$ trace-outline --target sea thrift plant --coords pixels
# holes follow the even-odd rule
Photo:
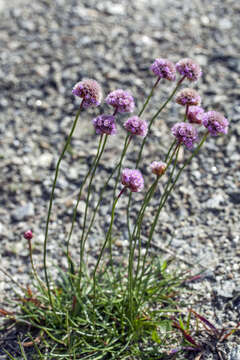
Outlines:
[[[177,323],[169,313],[179,311],[179,306],[174,300],[175,288],[183,283],[175,275],[170,275],[167,270],[168,264],[152,258],[149,253],[162,210],[184,170],[198,153],[210,135],[217,136],[228,132],[229,122],[223,115],[215,111],[205,111],[200,107],[201,97],[193,88],[186,88],[179,91],[174,102],[186,107],[184,118],[179,115],[179,121],[169,131],[169,139],[173,134],[174,140],[160,157],[163,161],[154,161],[150,163],[143,153],[147,139],[151,139],[151,126],[174,97],[184,81],[196,82],[200,77],[203,70],[191,59],[182,59],[174,66],[170,60],[159,58],[150,66],[150,70],[156,77],[146,99],[139,111],[122,123],[121,114],[134,112],[135,100],[128,90],[116,89],[105,98],[105,107],[113,106],[113,114],[97,112],[90,124],[95,130],[98,143],[96,152],[86,174],[79,185],[77,197],[72,210],[72,217],[65,243],[66,269],[60,269],[56,280],[51,278],[47,262],[48,248],[50,240],[49,233],[55,192],[61,162],[70,144],[76,126],[82,126],[79,120],[82,110],[100,105],[102,98],[101,86],[93,79],[83,79],[73,87],[72,94],[82,99],[65,144],[57,162],[48,208],[43,248],[43,257],[44,279],[40,278],[33,261],[32,244],[33,234],[30,229],[23,234],[27,241],[36,289],[23,289],[24,295],[17,296],[22,302],[19,319],[30,328],[39,331],[37,338],[31,339],[39,358],[104,359],[143,358],[164,358],[163,338],[172,343],[172,327]],[[127,264],[115,256],[115,218],[119,220],[118,205],[126,207],[126,226],[118,229],[126,239]],[[159,87],[161,78],[176,82],[168,97],[152,116],[150,111],[143,113],[150,104],[153,95],[159,96]],[[89,267],[86,246],[89,238],[92,234],[98,214],[104,216],[104,227],[94,247],[93,263]],[[125,138],[121,152],[115,151],[111,156],[116,165],[112,168],[104,159],[104,155],[108,150],[108,137],[116,134],[116,120],[119,124],[115,142],[121,142],[120,131]],[[79,248],[79,260],[71,254],[71,240],[76,229]],[[181,146],[187,147],[183,164],[178,161]],[[148,208],[153,202],[153,197],[156,201],[146,224],[146,215]],[[80,200],[84,203],[82,216],[77,217]],[[125,160],[134,162],[132,168],[124,167]],[[103,164],[106,166],[108,175],[102,175]],[[109,209],[101,210],[103,200]],[[134,136],[139,136],[139,142],[132,141]],[[0,314],[9,315],[6,311],[0,309]],[[185,346],[186,349],[197,350],[192,346]],[[167,329],[164,334],[160,337],[162,329]],[[188,340],[191,339],[184,329]],[[174,346],[173,352],[180,346]],[[99,180],[99,188],[95,187]],[[114,158],[116,152],[118,157]]]
[[[154,61],[155,62],[151,65],[151,69],[154,74],[160,79],[162,78],[166,79],[170,81],[175,81],[176,77],[176,69],[173,63],[167,59],[159,58]]]
[[[132,95],[127,91],[122,90],[121,88],[110,93],[105,100],[107,104],[115,108],[115,112],[124,113],[131,113],[133,112],[135,107],[135,103]]]
[[[199,65],[191,59],[187,58],[183,58],[185,59],[181,59],[176,65],[176,69],[179,73],[180,74],[186,77],[189,81],[194,82],[198,81],[202,74],[202,71]]]
[[[101,134],[114,135],[116,134],[116,130],[115,117],[110,115],[101,115],[99,116],[93,120],[93,124],[95,128],[97,134]]]
[[[198,125],[202,124],[202,119],[204,112],[203,108],[199,106],[190,106],[188,110],[187,117],[188,121],[191,123],[200,124]]]
[[[143,190],[144,184],[143,176],[139,170],[129,169],[127,168],[123,170],[121,178],[121,181],[124,186],[130,189],[130,191],[135,192],[139,192]]]
[[[148,126],[146,121],[141,119],[137,116],[132,116],[134,117],[129,118],[124,124],[125,129],[131,134],[134,135],[138,135],[144,137],[148,134],[147,133]]]
[[[184,122],[180,123],[176,123],[172,128],[172,133],[176,138],[179,144],[183,143],[188,149],[192,149],[194,144],[198,139],[198,137],[197,130],[190,124]]]
[[[227,134],[228,130],[229,123],[227,119],[220,113],[215,111],[207,111],[202,117],[202,124],[207,128],[209,132],[212,136],[216,136],[220,134]]]
[[[188,105],[188,106],[193,105],[200,105],[201,103],[201,98],[199,94],[194,89],[190,88],[185,88],[178,93],[176,97],[176,102],[181,105],[183,106]]]
[[[82,98],[83,100],[82,106],[85,108],[91,107],[92,106],[96,106],[100,105],[102,98],[102,91],[100,86],[97,81],[96,81],[92,79],[85,79],[75,84],[75,85],[72,91],[73,94],[78,97]]]

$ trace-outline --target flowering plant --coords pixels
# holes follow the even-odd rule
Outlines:
[[[59,285],[54,287],[50,280],[47,264],[47,251],[49,227],[56,184],[58,178],[61,162],[69,145],[82,110],[100,105],[102,98],[101,86],[93,79],[83,79],[74,86],[72,93],[82,100],[64,147],[57,162],[48,210],[43,251],[43,258],[45,282],[39,276],[33,264],[31,242],[33,234],[30,230],[23,235],[28,241],[33,272],[41,295],[36,298],[27,291],[28,305],[24,304],[23,310],[31,319],[31,326],[40,328],[47,338],[55,344],[53,351],[49,353],[49,359],[58,354],[67,353],[71,357],[102,359],[109,358],[115,354],[132,355],[130,348],[135,349],[142,334],[148,334],[152,340],[159,344],[158,327],[162,320],[171,323],[170,318],[166,319],[161,312],[158,318],[150,312],[146,315],[146,308],[157,302],[159,304],[168,304],[167,296],[177,283],[166,272],[167,263],[152,268],[148,263],[149,250],[161,211],[184,169],[198,153],[209,135],[227,134],[229,122],[222,114],[215,111],[205,112],[201,106],[201,96],[192,88],[181,89],[176,96],[176,103],[186,107],[183,121],[177,123],[170,129],[174,138],[164,157],[153,161],[148,168],[155,175],[154,180],[148,189],[145,188],[141,170],[142,153],[154,121],[173,98],[184,81],[196,82],[202,74],[200,67],[191,59],[182,59],[175,65],[167,59],[156,59],[151,67],[156,80],[146,100],[138,114],[128,118],[124,124],[126,135],[124,146],[120,158],[108,179],[104,183],[98,195],[98,200],[91,212],[90,205],[94,179],[109,137],[117,134],[117,116],[123,113],[132,113],[135,108],[134,99],[130,92],[120,89],[113,91],[106,97],[105,102],[114,109],[112,114],[101,114],[94,118],[92,122],[99,140],[97,152],[91,166],[81,184],[73,213],[71,226],[66,243],[66,253],[68,268],[64,275],[65,288]],[[86,268],[86,244],[89,237],[106,189],[111,179],[115,182],[112,193],[111,214],[107,231],[90,277]],[[116,207],[122,196],[128,196],[126,227],[128,231],[128,263],[126,269],[126,276],[122,275],[119,267],[114,264],[112,233]],[[158,86],[161,79],[175,82],[178,74],[179,78],[174,89],[168,98],[148,122],[142,116]],[[75,265],[70,254],[70,244],[83,188],[88,183],[84,214],[80,230],[81,234],[79,243],[80,253],[79,263]],[[148,238],[144,251],[142,241],[142,226],[147,209],[158,187],[160,181],[165,184],[150,226]],[[136,135],[142,139],[134,169],[123,168],[123,164],[128,152],[129,147]],[[140,191],[142,195],[142,203],[137,211],[134,224],[131,223],[130,212],[133,196]],[[179,150],[183,146],[191,151],[188,158],[179,169],[178,165]],[[155,283],[159,275],[162,280],[161,284]],[[117,195],[117,188],[120,181],[122,187]],[[202,129],[206,129],[202,136],[198,134]],[[108,261],[103,265],[104,257]],[[163,175],[167,180],[162,180]]]

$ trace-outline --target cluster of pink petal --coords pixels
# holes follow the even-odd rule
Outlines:
[[[202,107],[198,106],[190,106],[188,110],[187,117],[190,123],[201,124],[202,122],[202,117],[204,113],[204,111]]]
[[[177,103],[184,106],[187,105],[200,105],[201,101],[201,98],[197,91],[191,88],[186,88],[182,90],[177,94],[176,101]]]
[[[93,119],[93,124],[95,128],[97,134],[101,134],[114,135],[116,134],[116,130],[115,117],[110,115],[99,115],[97,118]]]
[[[200,66],[191,59],[187,58],[183,58],[185,59],[181,59],[176,65],[176,69],[181,75],[185,76],[188,80],[193,81],[193,82],[198,80],[201,77],[202,73]]]
[[[148,126],[146,121],[141,119],[137,116],[132,116],[134,117],[129,118],[124,124],[125,129],[133,135],[138,135],[144,137],[147,135]]]
[[[113,106],[116,110],[116,111],[120,113],[124,113],[128,112],[130,113],[134,111],[135,104],[132,95],[128,92],[121,89],[117,89],[109,94],[105,100],[107,104]]]
[[[202,124],[207,128],[211,135],[216,136],[219,134],[227,134],[228,130],[229,123],[227,119],[220,113],[216,111],[209,111],[205,113],[204,114],[202,118]]]
[[[81,105],[85,108],[91,107],[92,106],[96,106],[100,105],[102,97],[102,91],[100,86],[97,81],[96,81],[92,79],[84,79],[76,84],[73,89],[72,92],[74,95],[79,97],[83,99],[83,104]]]
[[[170,81],[174,81],[176,78],[176,69],[174,64],[170,61],[166,59],[161,58],[157,58],[151,66],[150,68],[153,72],[154,74],[160,78],[164,78]]]
[[[188,149],[192,149],[194,144],[198,139],[198,136],[197,131],[191,124],[183,122],[179,123],[177,123],[173,126],[172,130],[172,134],[175,136],[179,143],[183,143]]]
[[[166,163],[159,161],[153,161],[150,165],[150,166],[152,173],[157,175],[158,176],[163,175],[165,171],[167,166]]]
[[[131,192],[139,192],[143,189],[144,185],[144,180],[140,171],[136,169],[133,169],[125,168],[122,172],[121,178],[121,182],[124,186],[129,188]]]

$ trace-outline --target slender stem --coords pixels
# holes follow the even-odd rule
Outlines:
[[[160,80],[160,77],[158,77],[150,92],[150,93],[145,102],[143,106],[138,115],[140,118],[141,116],[142,115],[150,100],[154,92],[154,91],[158,84]]]
[[[39,277],[37,273],[36,269],[34,265],[32,253],[32,244],[31,239],[27,239],[28,243],[30,259],[31,265],[33,272],[34,276],[36,279],[39,285],[42,290],[46,290],[46,289],[43,282]]]
[[[122,152],[119,164],[117,178],[116,176],[114,190],[113,194],[113,198],[114,200],[116,195],[117,185],[118,185],[121,171],[122,163],[126,152],[122,151]],[[129,146],[130,143],[132,139],[132,135],[128,134],[126,137],[125,141],[124,148]]]
[[[189,109],[189,105],[187,103],[185,111],[184,122],[186,122],[188,114]]]
[[[88,191],[85,208],[84,221],[83,223],[82,234],[80,242],[80,262],[79,273],[78,288],[80,291],[80,287],[82,275],[82,271],[83,259],[85,243],[84,238],[86,225],[87,217],[89,202],[92,186],[92,182],[97,168],[105,147],[108,137],[107,133],[103,141],[103,144],[101,150],[97,159],[89,182]]]
[[[100,262],[102,258],[104,251],[106,247],[109,242],[109,238],[111,237],[112,227],[114,219],[115,211],[116,206],[119,199],[122,194],[126,191],[126,187],[123,187],[118,196],[116,197],[112,208],[110,225],[109,226],[104,243],[102,247],[95,266],[93,273],[93,284],[94,302],[94,306],[95,308],[96,298],[96,272],[98,268]]]
[[[133,260],[136,247],[137,243],[137,241],[139,242],[138,251],[138,257],[136,273],[135,282],[136,283],[140,267],[141,253],[141,228],[144,215],[144,214],[149,203],[155,191],[157,184],[159,180],[163,174],[160,176],[158,176],[148,191],[146,195],[142,206],[139,212],[133,232],[130,238],[130,242],[129,265],[128,277],[129,281],[129,292],[130,310],[131,308],[131,304],[133,300],[132,298],[133,294],[133,287],[135,286],[133,280]],[[178,145],[177,145],[171,156],[169,161],[168,161],[165,172],[166,171],[172,162],[174,154],[177,151]],[[172,149],[174,142],[170,147],[168,154],[169,155]],[[134,239],[133,247],[132,245],[133,239]],[[136,233],[135,235],[136,231],[137,229],[137,235]]]
[[[174,140],[171,145],[167,154],[165,158],[165,162],[167,162],[169,156],[173,148],[176,143],[176,140]]]
[[[173,91],[168,98],[159,109],[155,114],[150,121],[148,128],[148,135],[150,132],[151,128],[154,121],[159,115],[161,112],[167,105],[171,100],[177,91],[183,81],[184,81],[185,77],[184,75],[177,83],[177,84]],[[130,210],[132,195],[132,193],[130,193],[129,196],[127,208],[127,223],[128,233],[129,239],[131,235],[130,222]],[[136,164],[136,168],[138,168],[142,155],[143,149],[145,145],[147,139],[147,135],[143,140],[139,151],[137,160]],[[174,146],[174,145],[175,144],[171,145]],[[169,153],[171,151],[170,149]]]
[[[148,135],[150,131],[153,123],[154,121],[171,100],[175,94],[181,84],[185,78],[185,76],[183,76],[178,82],[176,86],[173,91],[169,97],[159,109],[152,118],[149,123],[148,130]],[[136,169],[137,168],[140,162],[142,154],[143,148],[147,139],[147,135],[143,140],[140,148],[136,165]]]
[[[165,190],[161,199],[154,221],[152,225],[149,237],[148,242],[147,250],[148,252],[149,245],[153,236],[153,235],[160,213],[168,198],[175,186],[181,174],[184,169],[191,161],[193,157],[197,155],[206,140],[209,133],[208,130],[203,137],[201,141],[192,154],[185,162],[183,166],[179,170],[177,175],[169,189],[168,191],[169,181],[166,188],[166,192]],[[147,252],[145,253],[143,268],[142,266],[142,268],[141,279],[144,273],[147,253]],[[177,160],[177,156],[176,154],[176,158]],[[176,159],[175,162],[176,164]]]
[[[120,161],[117,165],[116,165],[111,174],[108,178],[103,187],[100,193],[99,199],[97,204],[95,208],[86,234],[84,241],[86,241],[88,236],[90,232],[95,219],[95,217],[101,202],[103,197],[104,192],[114,174],[120,166],[121,160]],[[126,138],[124,147],[122,153],[121,158],[125,158],[124,157],[127,151],[129,144],[128,139],[128,135]]]
[[[82,191],[85,184],[96,162],[97,158],[98,157],[102,141],[102,135],[100,138],[96,156],[89,170],[80,186],[80,190],[79,191],[76,205],[74,209],[72,220],[71,228],[68,236],[67,245],[67,258],[69,258],[69,247],[70,241],[72,234],[76,218],[77,214],[77,211],[81,197]]]
[[[135,225],[134,229],[129,239],[129,248],[128,269],[128,290],[129,308],[129,312],[131,316],[132,320],[133,318],[133,267],[133,263],[137,240],[137,236],[135,236],[135,231],[141,227],[142,219],[146,208],[155,190],[157,183],[157,179],[156,179],[147,192],[140,210],[139,211],[137,219]]]
[[[161,197],[160,203],[152,225],[146,247],[146,251],[143,258],[142,269],[140,277],[140,282],[138,286],[138,291],[140,290],[141,282],[142,282],[142,278],[144,274],[145,270],[145,266],[147,257],[155,228],[159,217],[161,205],[168,188],[171,181],[176,167],[178,155],[180,147],[180,144],[177,144],[177,145],[171,156],[167,165],[166,169],[166,171],[172,162],[174,156],[176,153],[176,157],[175,159],[173,168],[171,172],[167,183],[163,192],[163,194]],[[138,275],[139,274],[136,274],[136,280]]]
[[[175,185],[179,178],[181,174],[184,169],[191,161],[193,157],[197,155],[205,141],[206,141],[207,137],[209,134],[208,130],[203,137],[201,141],[197,147],[188,160],[187,160],[179,171],[175,179],[167,193],[164,200],[162,206],[160,207],[163,207],[165,203],[166,202],[168,197],[175,186]]]
[[[141,230],[143,219],[146,209],[148,206],[151,199],[155,192],[158,182],[162,175],[157,177],[152,187],[152,190],[149,196],[149,198],[142,211],[138,226],[137,231],[136,237],[134,245],[134,252],[136,247],[137,242],[138,240],[138,253],[137,264],[135,280],[133,284],[133,286],[134,288],[137,280],[137,276],[139,272],[140,267],[141,253],[141,244],[142,246],[141,237]]]
[[[47,255],[47,249],[48,231],[51,213],[54,195],[60,165],[66,151],[69,145],[74,131],[76,127],[79,116],[82,109],[83,104],[83,100],[77,113],[70,132],[67,138],[65,145],[59,158],[56,167],[54,179],[50,197],[49,205],[46,224],[45,232],[44,245],[44,252],[43,257],[44,269],[45,279],[48,291],[48,295],[51,306],[53,310],[54,310],[52,298],[50,288],[49,280],[47,270],[47,265],[46,261]]]

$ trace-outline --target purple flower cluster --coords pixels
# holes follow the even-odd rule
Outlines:
[[[176,101],[177,103],[184,106],[187,105],[200,105],[201,101],[201,98],[199,94],[194,89],[190,88],[186,88],[182,90],[177,94]]]
[[[109,94],[105,100],[107,104],[113,106],[117,112],[121,113],[130,112],[130,113],[134,111],[135,104],[132,95],[126,91],[125,91],[121,89],[117,89]]]
[[[176,69],[181,75],[185,76],[188,80],[192,82],[196,81],[201,77],[202,73],[200,66],[191,59],[187,58],[183,58],[185,59],[181,59],[176,65]]]
[[[164,174],[166,170],[167,165],[166,164],[166,163],[159,161],[153,161],[150,165],[150,166],[152,173],[158,175],[156,176],[160,176]]]
[[[140,171],[136,169],[133,170],[128,168],[125,168],[122,172],[121,178],[121,182],[124,186],[129,188],[131,192],[139,192],[143,189],[144,185],[144,180]]]
[[[93,119],[93,124],[95,128],[97,134],[101,134],[114,135],[116,134],[116,130],[115,117],[110,115],[99,115],[97,118]]]
[[[204,113],[204,111],[202,107],[198,106],[190,106],[188,110],[187,117],[190,123],[201,124],[202,124],[202,117]]]
[[[220,113],[215,111],[209,111],[205,113],[204,114],[202,118],[202,124],[207,128],[211,135],[216,136],[219,134],[227,134],[228,130],[229,123],[227,119]]]
[[[150,68],[157,77],[158,75],[158,78],[164,78],[170,81],[174,81],[176,78],[176,69],[174,64],[170,61],[166,59],[161,58],[157,58],[151,66]]]
[[[134,117],[129,118],[124,124],[125,129],[133,135],[138,135],[144,137],[147,135],[148,126],[146,121],[141,119],[137,116],[132,116]]]
[[[172,133],[176,138],[178,141],[178,143],[183,143],[188,149],[192,149],[194,144],[198,139],[197,131],[191,124],[183,122],[179,123],[176,123],[172,128]]]
[[[83,104],[81,105],[85,108],[87,108],[91,106],[99,106],[102,98],[102,91],[100,85],[95,80],[91,79],[84,79],[76,84],[73,89],[72,92],[74,95],[79,97],[83,99]]]

